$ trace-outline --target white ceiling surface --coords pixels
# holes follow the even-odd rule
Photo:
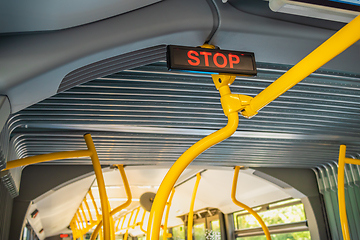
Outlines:
[[[46,194],[44,197],[40,197],[36,203],[40,213],[42,222],[46,236],[51,236],[65,232],[69,232],[66,228],[80,204],[95,177],[88,177]],[[194,208],[195,211],[207,207],[218,208],[225,213],[230,213],[242,209],[232,203],[231,196],[230,198],[234,170],[231,168],[222,168],[218,170],[214,169],[208,170],[202,173]],[[259,177],[252,175],[253,170],[240,170],[237,191],[237,199],[242,202],[251,207],[291,197],[284,189]],[[160,169],[151,167],[126,167],[125,170],[130,186],[133,199],[139,199],[142,194],[146,192],[156,192],[168,169]],[[196,179],[195,177],[176,187],[169,215],[168,224],[169,228],[183,223],[177,216],[185,214],[189,212],[191,198]],[[104,177],[107,188],[107,193],[112,209],[125,202],[126,195],[122,180],[118,169],[104,171]],[[191,166],[187,168],[179,179],[177,183],[179,183],[194,175],[203,169],[196,168]],[[94,197],[101,206],[95,180],[92,188]],[[129,211],[140,205],[138,201],[135,201],[125,210]],[[130,234],[140,234],[139,229],[135,228]],[[123,211],[118,216],[125,214],[127,212]],[[119,202],[119,198],[125,199]],[[111,199],[117,199],[115,202]]]
[[[70,222],[84,197],[91,185],[94,181],[94,176],[90,176],[85,178],[67,185],[54,191],[54,189],[46,193],[42,196],[37,198],[34,202],[38,209],[42,225],[44,229],[45,236],[47,237],[66,232],[70,231],[66,228],[69,226]]]
[[[31,1],[21,0],[15,1],[2,1],[0,4],[0,33],[56,30],[63,29],[89,23],[114,16],[152,4],[162,0],[100,0],[102,1],[94,0],[63,0],[59,1],[49,0],[33,0]]]

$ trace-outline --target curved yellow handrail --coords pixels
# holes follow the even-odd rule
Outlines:
[[[201,177],[200,173],[197,173],[196,176],[196,180],[191,200],[190,209],[188,217],[188,225],[187,229],[188,231],[188,235],[187,239],[190,240],[194,239],[193,238],[192,234],[193,220],[193,211],[196,195],[198,187]]]
[[[171,192],[171,194],[169,200],[166,205],[167,205],[166,215],[165,216],[164,225],[163,240],[167,240],[167,238],[171,237],[171,234],[168,234],[167,231],[167,224],[168,220],[169,212],[171,205],[174,193],[175,193],[175,188],[173,188]]]
[[[118,168],[120,172],[123,182],[127,196],[127,201],[121,205],[112,210],[109,214],[109,219],[115,214],[119,212],[126,207],[129,206],[132,200],[132,196],[129,184],[125,173],[123,165],[116,165]],[[95,229],[91,236],[90,240],[95,240],[103,224],[103,220],[101,220]],[[106,237],[105,240],[108,240]]]
[[[235,168],[233,182],[231,196],[232,201],[237,205],[242,208],[246,210],[250,213],[257,219],[261,226],[266,236],[266,238],[267,240],[271,240],[271,237],[269,231],[267,227],[259,215],[251,208],[244,204],[240,202],[236,199],[236,193],[238,178],[238,176],[240,168],[241,167],[237,166]]]
[[[186,152],[183,153],[170,169],[163,180],[156,195],[150,214],[148,226],[147,231],[147,240],[157,240],[159,237],[160,226],[163,212],[165,207],[166,202],[169,196],[170,192],[178,178],[184,170],[196,157],[207,149],[216,144],[231,136],[236,130],[238,126],[239,117],[237,112],[233,112],[228,115],[228,124],[223,128],[217,131],[202,139],[189,148]]]

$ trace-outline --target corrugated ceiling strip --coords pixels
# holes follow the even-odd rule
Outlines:
[[[85,66],[78,69],[74,70],[65,76],[61,83],[57,92],[62,92],[75,86],[89,81],[94,79],[118,72],[126,69],[130,69],[160,61],[165,60],[166,54],[166,45],[160,45],[135,51],[99,61]]]

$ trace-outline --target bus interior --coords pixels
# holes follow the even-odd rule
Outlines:
[[[0,240],[246,240],[328,240],[355,240],[360,238],[360,148],[360,46],[360,3],[356,0],[128,0],[26,1],[2,1],[0,10]],[[213,61],[214,68],[243,63],[242,53],[219,60],[222,51],[253,53],[255,74],[227,73],[217,70],[171,69],[169,46],[184,46],[193,49],[193,58],[187,63],[209,65],[208,60]],[[217,134],[220,140],[204,144]],[[231,126],[234,132],[225,134]]]

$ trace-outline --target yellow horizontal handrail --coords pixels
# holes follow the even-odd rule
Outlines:
[[[260,224],[266,236],[266,238],[267,240],[271,240],[271,237],[269,231],[267,227],[261,218],[257,213],[256,211],[244,204],[240,202],[236,199],[236,193],[238,178],[238,176],[240,168],[241,167],[237,166],[235,168],[233,182],[231,196],[232,201],[237,205],[242,208],[246,210],[256,218]]]
[[[345,168],[345,164],[351,164],[360,165],[360,160],[358,159],[346,158],[346,145],[341,145],[340,148],[339,152],[338,171],[338,196],[339,210],[341,225],[343,237],[344,240],[350,240],[350,236],[347,217],[346,208],[345,195],[344,176]]]
[[[74,158],[88,157],[91,155],[91,151],[87,150],[77,150],[75,151],[68,151],[60,152],[45,154],[34,156],[24,158],[10,161],[7,162],[6,168],[1,171],[3,171],[18,167],[19,167],[32,164],[39,163],[47,161],[59,160],[63,159]]]
[[[268,104],[318,69],[345,50],[360,39],[360,15],[359,15],[313,51],[274,82],[255,97],[252,100],[242,113],[242,115],[249,118],[255,115],[260,110]]]

